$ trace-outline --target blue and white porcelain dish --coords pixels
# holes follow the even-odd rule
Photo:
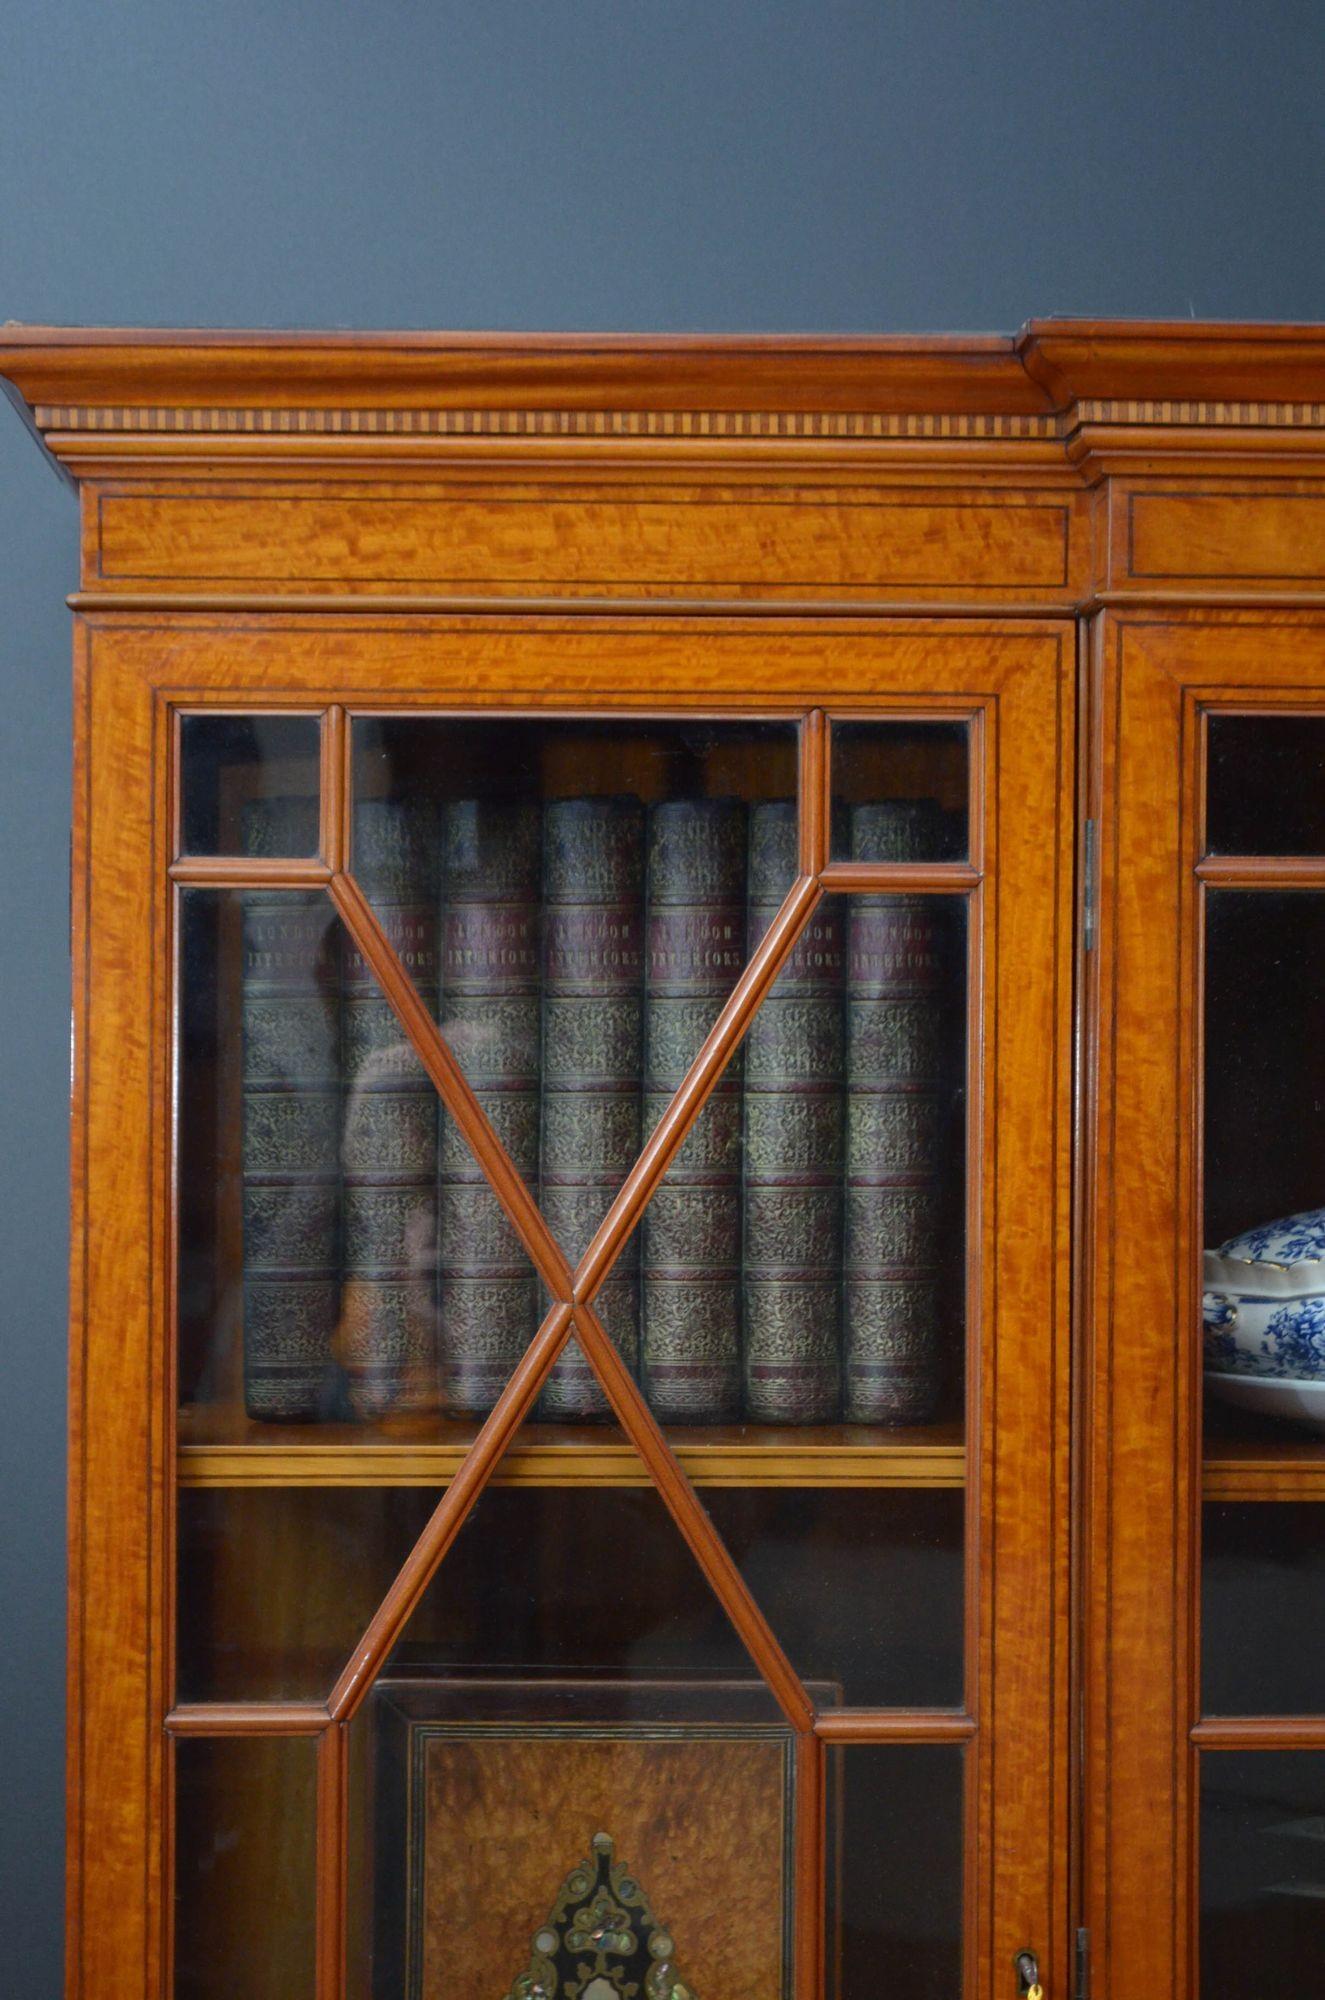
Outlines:
[[[1297,1213],[1248,1230],[1226,1241],[1216,1253],[1206,1253],[1226,1263],[1241,1265],[1251,1264],[1289,1271],[1300,1265],[1325,1264],[1325,1207]]]
[[[1296,1380],[1207,1370],[1205,1379],[1212,1393],[1224,1401],[1260,1416],[1275,1417],[1308,1425],[1319,1430],[1325,1430],[1325,1380]]]
[[[1246,1231],[1205,1254],[1203,1307],[1205,1366],[1210,1375],[1302,1382],[1325,1381],[1325,1208],[1295,1214]]]

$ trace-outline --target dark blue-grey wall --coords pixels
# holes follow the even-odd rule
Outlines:
[[[0,317],[67,323],[735,330],[1007,330],[1032,313],[1325,318],[1319,0],[1137,0],[1081,6],[1070,0],[499,0],[207,0],[9,0],[0,12]],[[0,1433],[4,1510],[0,1539],[0,1991],[38,2000],[59,1988],[62,1709],[68,639],[62,598],[75,576],[75,507],[13,417],[0,422]]]

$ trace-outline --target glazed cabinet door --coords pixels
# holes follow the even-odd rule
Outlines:
[[[1073,930],[1074,635],[1059,623],[391,617],[93,617],[82,625],[78,1058],[82,1224],[76,1256],[85,1588],[77,1637],[76,1961],[87,2000],[141,1992],[187,2000],[756,2000],[1014,1998],[1032,1952],[1049,1997],[1068,1992],[1068,1334]],[[1308,1557],[1311,1509],[1295,1508],[1289,1550]]]
[[[1320,1115],[1325,1096],[1325,625],[1297,614],[1194,614],[1160,623],[1148,614],[1109,622],[1099,636],[1101,932],[1092,975],[1100,1041],[1091,1387],[1097,1444],[1090,1469],[1092,1575],[1087,1645],[1090,1922],[1104,1991],[1243,2000],[1264,1992],[1314,1990],[1325,1955],[1325,1187]]]

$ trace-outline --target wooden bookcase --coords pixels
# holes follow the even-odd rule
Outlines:
[[[1032,1952],[1047,1999],[1149,1993],[1226,2000],[1292,1981],[1324,1942],[1325,1668],[1325,1437],[1202,1403],[1201,1251],[1206,1242],[1324,1199],[1310,990],[1325,861],[1325,330],[1044,320],[1011,339],[760,340],[0,330],[0,376],[80,497],[83,555],[74,608],[76,696],[68,1992],[72,1995],[428,2000],[514,1989],[558,1886],[603,1831],[639,1879],[696,2000],[1017,1996]],[[850,924],[872,899],[961,919],[947,980],[959,1051],[944,1142],[946,1385],[917,1422],[662,1422],[599,1318],[600,1295],[814,920]],[[359,802],[426,778],[447,799],[490,784],[543,800],[622,790],[668,799],[664,733],[680,731],[692,790],[797,804],[795,867],[581,1256],[568,1253],[355,862]],[[413,1071],[536,1281],[541,1319],[487,1413],[326,1411],[276,1424],[245,1409],[243,923],[251,898],[316,919],[356,954]],[[966,815],[956,848],[905,860],[843,850],[839,812],[929,790]],[[262,792],[311,801],[308,852],[247,853],[233,830]],[[538,1396],[573,1339],[611,1404],[611,1422],[548,1422]],[[200,770],[189,729],[230,719],[251,748]],[[575,1788],[622,1823],[575,1831]]]

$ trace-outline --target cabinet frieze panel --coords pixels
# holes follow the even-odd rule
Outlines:
[[[85,582],[95,587],[122,590],[428,591],[443,594],[637,596],[650,594],[782,598],[997,593],[1062,598],[1073,579],[1080,503],[1071,496],[857,488],[741,488],[726,482],[617,491],[464,486],[274,493],[268,489],[103,488],[89,511]]]

